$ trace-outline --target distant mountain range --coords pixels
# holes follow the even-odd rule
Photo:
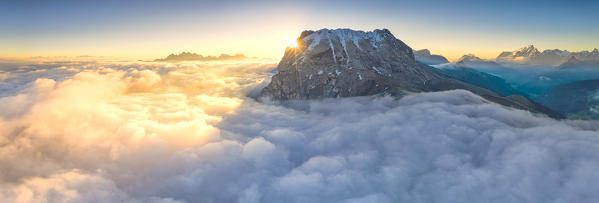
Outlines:
[[[183,52],[179,54],[171,54],[165,58],[161,59],[157,59],[154,61],[164,62],[168,62],[189,61],[213,61],[234,60],[242,60],[252,58],[246,56],[242,54],[230,55],[226,54],[222,54],[219,56],[205,56],[194,53],[188,52]]]
[[[585,62],[585,64],[599,64],[599,50],[595,48],[594,50],[590,51],[570,52],[566,50],[555,49],[549,50],[545,50],[541,52],[536,48],[532,45],[529,45],[514,51],[510,51],[502,52],[496,59],[496,61],[501,62],[514,63],[536,65],[540,65],[559,66],[563,65],[569,61],[574,58],[579,61]],[[574,63],[568,66],[573,67]]]
[[[584,68],[599,68],[599,60],[579,60],[578,57],[574,56],[575,55],[572,55],[568,56],[567,60],[558,66],[558,68],[563,69],[568,69],[579,68],[577,69]]]
[[[468,54],[455,61],[457,65],[474,67],[479,66],[496,66],[500,64],[533,65],[534,66],[546,66],[562,68],[599,68],[599,50],[595,48],[591,51],[569,52],[571,51],[556,49],[548,49],[541,52],[537,48],[532,45],[529,45],[514,51],[505,51],[503,52],[493,60],[484,60],[479,58],[472,54]],[[447,59],[441,55],[432,55],[428,49],[422,49],[413,52],[417,61],[421,62],[428,65],[436,65],[450,62]]]
[[[482,59],[472,54],[467,54],[455,61],[450,63],[442,55],[432,55],[428,49],[414,51],[415,59],[422,63],[435,66],[447,75],[460,81],[490,90],[506,97],[510,95],[520,95],[539,103],[571,119],[599,119],[599,50],[572,52],[566,50],[552,49],[540,51],[531,44],[514,51],[503,52],[493,60]]]

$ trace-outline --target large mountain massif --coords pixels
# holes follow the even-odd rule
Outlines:
[[[388,29],[376,30],[370,32],[356,31],[348,29],[323,30],[302,32],[298,39],[298,46],[286,49],[284,55],[277,68],[278,72],[272,78],[271,82],[261,91],[261,96],[279,100],[361,96],[379,94],[402,95],[415,92],[439,91],[457,89],[466,89],[491,101],[512,107],[546,114],[553,117],[560,117],[560,115],[541,105],[518,95],[504,96],[490,90],[464,82],[444,73],[440,70],[416,61],[413,50],[407,45],[392,35]]]

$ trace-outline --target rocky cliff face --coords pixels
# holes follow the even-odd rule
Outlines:
[[[325,29],[316,31],[304,31],[297,40],[298,46],[294,48],[286,48],[284,56],[278,66],[278,73],[272,77],[272,82],[263,91],[263,96],[269,96],[275,99],[300,99],[370,95],[385,92],[396,94],[402,91],[424,91],[431,82],[440,79],[438,75],[425,70],[414,58],[412,49],[396,38],[386,29],[369,32],[357,31],[346,29],[340,29],[332,30]]]
[[[505,105],[537,112],[542,112],[557,117],[554,113],[541,108],[505,97],[483,88],[477,87],[457,80],[445,74],[441,71],[416,61],[412,49],[404,43],[393,36],[388,29],[376,30],[369,32],[357,31],[346,29],[339,29],[333,30],[323,29],[316,31],[303,31],[297,40],[299,46],[292,48],[287,48],[284,55],[277,68],[278,72],[273,76],[270,84],[263,89],[260,96],[278,100],[361,96],[379,94],[401,95],[412,92],[439,91],[455,89],[465,89],[491,100]]]

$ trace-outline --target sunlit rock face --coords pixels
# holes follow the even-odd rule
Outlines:
[[[304,31],[297,40],[299,45],[294,48],[286,48],[284,56],[278,66],[278,74],[272,77],[272,81],[264,90],[262,95],[271,97],[275,99],[297,99],[358,96],[369,95],[386,92],[397,95],[401,90],[420,91],[427,89],[428,84],[440,78],[437,74],[426,70],[415,60],[412,49],[396,38],[386,29],[369,32],[357,31],[346,29],[339,29],[333,30],[323,29],[316,31]]]
[[[556,117],[560,116],[531,101],[524,102],[505,97],[489,90],[459,81],[443,73],[439,70],[416,61],[412,49],[394,36],[386,29],[369,32],[340,29],[333,30],[323,29],[316,31],[303,31],[297,40],[298,46],[294,48],[286,48],[284,56],[277,67],[278,73],[273,76],[270,84],[262,90],[261,97],[279,100],[362,96],[379,94],[402,95],[413,92],[439,91],[457,89],[464,89],[506,106],[547,114]]]

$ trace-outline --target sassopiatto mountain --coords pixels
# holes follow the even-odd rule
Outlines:
[[[303,31],[297,40],[298,47],[288,47],[277,68],[278,72],[272,78],[271,82],[261,91],[261,97],[279,100],[362,96],[378,94],[402,95],[415,92],[439,91],[457,89],[466,89],[487,99],[504,105],[536,112],[541,112],[554,117],[561,117],[550,110],[523,97],[515,95],[504,97],[492,91],[457,80],[445,74],[439,70],[416,61],[412,48],[393,36],[388,29],[378,29],[370,32],[358,31],[347,29],[323,29],[316,31]]]

